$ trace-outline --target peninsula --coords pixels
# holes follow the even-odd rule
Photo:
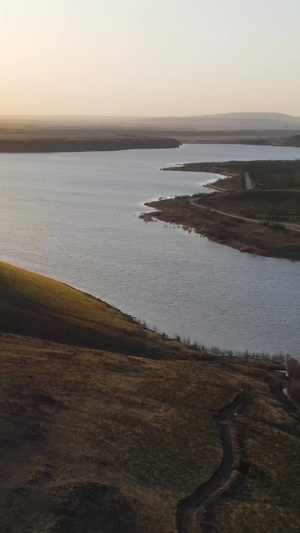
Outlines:
[[[142,137],[136,137],[128,135],[118,136],[102,136],[82,138],[80,136],[70,137],[64,137],[57,135],[54,137],[37,138],[28,136],[24,137],[17,136],[16,138],[0,138],[0,153],[42,153],[65,152],[80,152],[109,151],[135,149],[145,149],[176,148],[182,144],[175,139],[146,136]]]
[[[151,202],[146,204],[156,210],[140,215],[146,221],[157,219],[181,225],[186,229],[192,228],[198,233],[215,241],[248,253],[296,260],[300,260],[300,160],[290,161],[235,161],[220,163],[193,163],[174,166],[162,170],[217,173],[220,178],[209,186],[215,192],[196,194],[192,197],[185,196]]]

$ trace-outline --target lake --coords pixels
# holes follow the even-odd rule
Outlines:
[[[161,167],[184,162],[263,159],[300,159],[300,148],[235,145],[183,145],[180,149],[50,154],[0,154],[1,215],[0,236],[2,260],[58,279],[96,296],[172,336],[179,335],[209,346],[218,346],[226,349],[289,353],[296,356],[300,355],[300,263],[285,260],[253,256],[210,241],[180,228],[159,222],[147,224],[138,217],[139,213],[144,210],[143,203],[157,197],[202,192],[204,184],[215,179],[215,174],[176,172],[161,172]]]

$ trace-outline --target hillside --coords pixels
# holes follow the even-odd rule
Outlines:
[[[200,130],[208,129],[231,130],[291,130],[300,129],[300,117],[294,117],[286,114],[276,113],[244,113],[228,113],[212,115],[206,115],[179,117],[157,117],[139,120],[141,123],[153,126],[168,127],[172,128],[185,127],[196,128]]]
[[[284,137],[276,140],[271,143],[278,146],[283,146],[300,147],[300,133],[299,135],[295,135],[288,137]]]
[[[74,345],[92,348],[103,349],[118,353],[147,356],[155,358],[159,349],[159,357],[170,356],[170,349],[174,357],[181,357],[192,352],[182,348],[182,344],[174,342],[165,347],[166,343],[156,334],[134,322],[131,317],[124,314],[100,300],[79,291],[67,285],[4,263],[0,262],[0,289],[1,293],[0,308],[0,331],[23,335]]]
[[[20,533],[26,531],[76,533],[152,533],[199,532],[204,526],[227,532],[254,531],[298,531],[300,527],[297,491],[300,473],[299,428],[296,411],[280,391],[282,379],[275,371],[276,365],[270,361],[222,359],[198,352],[172,341],[168,341],[134,323],[125,315],[98,300],[53,280],[0,263],[0,345],[1,351],[0,410],[1,450],[0,456],[1,532]]]

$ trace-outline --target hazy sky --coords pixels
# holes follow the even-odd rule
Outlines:
[[[272,111],[300,115],[300,0],[0,0],[0,41],[1,47],[0,114],[75,114],[141,116],[186,115],[241,111]]]

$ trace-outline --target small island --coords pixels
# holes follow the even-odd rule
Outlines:
[[[203,193],[192,196],[184,196],[150,202],[145,205],[157,210],[141,214],[141,218],[147,221],[156,219],[181,225],[185,229],[193,229],[198,233],[215,241],[232,247],[241,251],[264,256],[300,260],[300,160],[290,161],[236,161],[217,163],[196,163],[173,166],[162,170],[179,171],[206,172],[227,176],[209,185],[214,192],[207,194]]]

